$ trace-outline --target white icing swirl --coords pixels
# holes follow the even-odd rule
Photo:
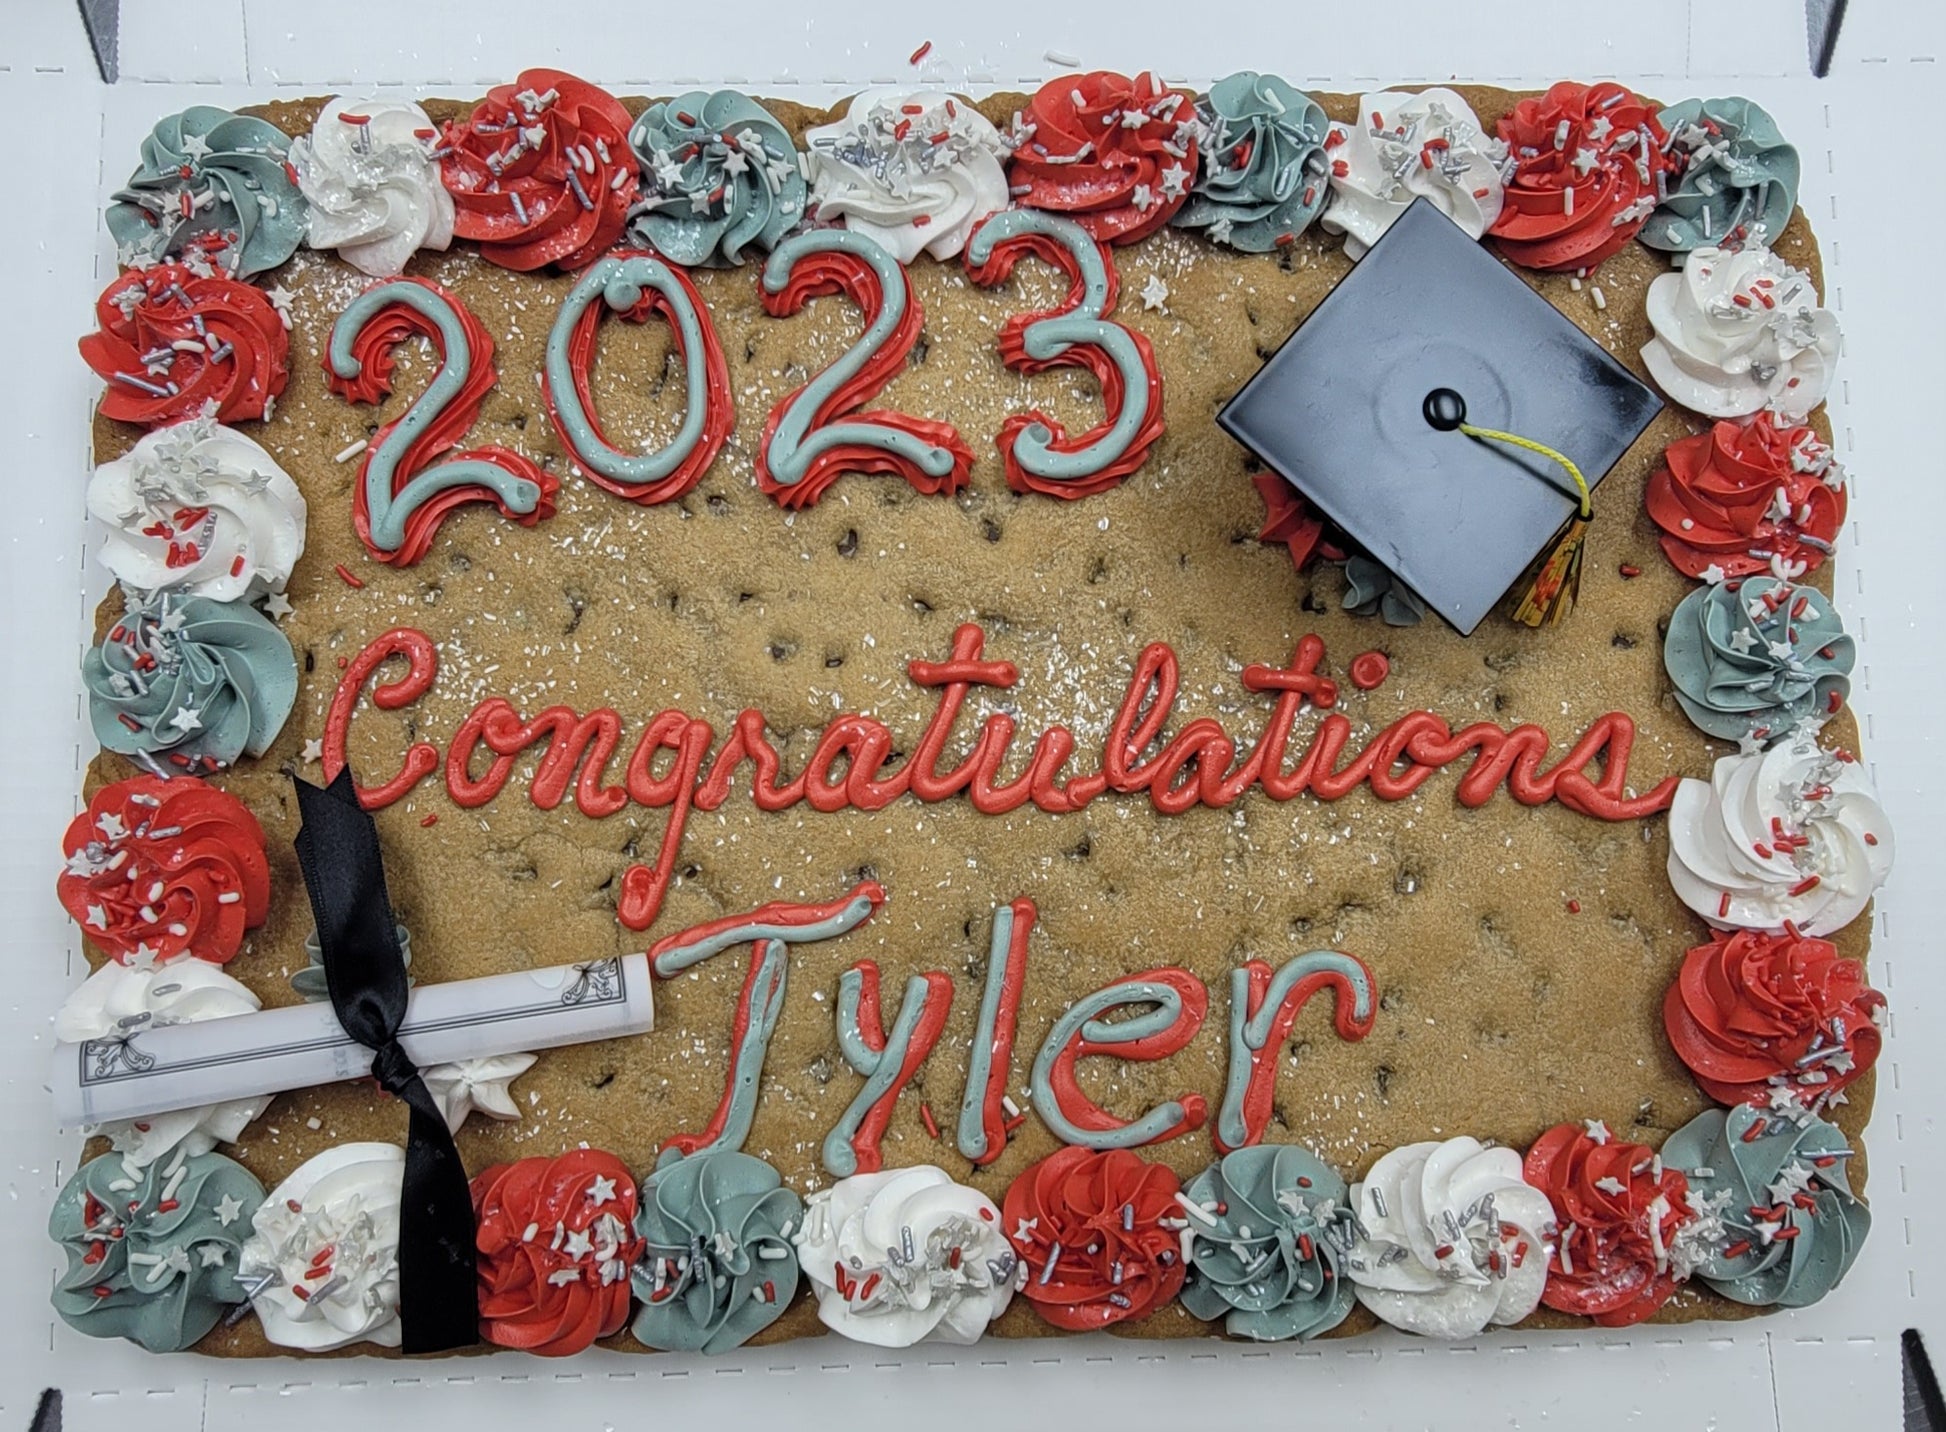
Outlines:
[[[70,1043],[249,1013],[261,1008],[259,998],[215,964],[184,954],[167,963],[124,964],[113,960],[94,972],[64,1002],[54,1019],[55,1038]],[[91,1132],[107,1137],[131,1168],[141,1169],[182,1146],[191,1157],[210,1153],[218,1143],[231,1143],[268,1107],[272,1097],[264,1094],[100,1125]]]
[[[1693,411],[1716,418],[1742,417],[1769,408],[1799,420],[1823,401],[1830,388],[1839,351],[1839,328],[1835,314],[1821,307],[1811,277],[1760,246],[1752,245],[1733,251],[1705,247],[1694,250],[1681,270],[1659,276],[1649,287],[1645,307],[1655,335],[1640,351],[1650,374],[1668,396]]]
[[[1523,1181],[1521,1154],[1506,1147],[1485,1147],[1469,1136],[1406,1145],[1381,1156],[1364,1180],[1352,1186],[1351,1200],[1364,1233],[1341,1266],[1353,1280],[1357,1298],[1383,1320],[1402,1330],[1446,1339],[1473,1337],[1490,1324],[1515,1324],[1537,1308],[1545,1283],[1555,1217],[1546,1194]]]
[[[267,1197],[253,1217],[253,1232],[240,1251],[238,1279],[248,1289],[267,1279],[251,1299],[268,1338],[279,1345],[316,1353],[364,1340],[387,1348],[400,1345],[398,1243],[405,1153],[392,1144],[359,1142],[330,1148],[299,1167]],[[292,1290],[301,1285],[309,1296],[299,1298]],[[328,1262],[329,1272],[320,1276],[313,1271]]]
[[[521,1114],[511,1095],[509,1083],[537,1063],[537,1056],[528,1052],[475,1058],[431,1066],[422,1071],[423,1081],[452,1131],[456,1134],[470,1113],[477,1111],[497,1120],[517,1120]]]
[[[1671,805],[1668,874],[1678,897],[1714,927],[1782,931],[1787,920],[1806,936],[1823,936],[1839,930],[1858,916],[1888,875],[1895,855],[1892,829],[1864,766],[1819,746],[1816,724],[1804,723],[1766,752],[1752,750],[1718,759],[1710,781],[1684,779]]]
[[[251,600],[284,587],[305,545],[306,502],[293,481],[265,449],[250,438],[205,416],[148,432],[124,457],[97,466],[88,486],[88,511],[110,527],[100,558],[124,588],[133,593],[175,591],[220,601]]]
[[[1331,125],[1327,156],[1333,163],[1329,204],[1319,221],[1327,231],[1344,234],[1346,255],[1357,260],[1417,198],[1425,197],[1476,240],[1498,218],[1505,197],[1501,171],[1508,154],[1503,142],[1487,136],[1466,100],[1450,89],[1432,88],[1415,95],[1389,91],[1362,96],[1357,122]]]
[[[990,1321],[1004,1312],[1026,1272],[1001,1231],[999,1210],[983,1193],[955,1182],[938,1167],[920,1166],[851,1176],[807,1197],[804,1220],[795,1238],[802,1268],[817,1292],[820,1319],[831,1329],[856,1341],[884,1347],[906,1347],[923,1340],[969,1345],[979,1339]]]
[[[301,191],[307,201],[307,243],[312,249],[335,248],[348,263],[374,278],[396,276],[419,248],[448,249],[453,236],[454,204],[430,155],[436,131],[425,111],[415,103],[375,100],[351,101],[339,96],[325,105],[311,133],[293,140],[289,155]]]
[[[942,260],[956,258],[979,221],[1010,204],[1003,140],[992,124],[966,101],[943,93],[885,88],[865,91],[852,100],[843,119],[806,131],[812,208],[823,221],[842,219],[847,227],[875,240],[903,264],[911,264],[922,251]]]

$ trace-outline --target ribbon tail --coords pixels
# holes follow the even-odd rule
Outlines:
[[[421,1077],[415,1074],[395,1092],[410,1108],[410,1130],[406,1153],[399,1250],[402,1351],[407,1354],[437,1353],[470,1346],[479,1342],[475,1250],[475,1221],[468,1178],[452,1133]]]

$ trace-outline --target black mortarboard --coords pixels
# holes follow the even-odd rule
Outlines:
[[[1218,421],[1463,634],[1469,634],[1579,510],[1579,500],[1562,470],[1547,458],[1454,431],[1452,394],[1459,395],[1468,424],[1514,433],[1561,451],[1579,467],[1591,487],[1598,483],[1663,406],[1654,392],[1427,200],[1413,203],[1218,415]]]

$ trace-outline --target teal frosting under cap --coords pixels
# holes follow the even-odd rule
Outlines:
[[[776,1320],[796,1293],[800,1263],[791,1236],[803,1219],[803,1203],[766,1161],[738,1152],[718,1149],[663,1164],[643,1183],[634,1227],[647,1246],[631,1275],[634,1294],[641,1304],[631,1329],[638,1340],[654,1349],[715,1354],[730,1351]]]
[[[1189,1268],[1181,1299],[1189,1313],[1207,1322],[1222,1318],[1228,1334],[1264,1341],[1316,1336],[1340,1324],[1354,1303],[1354,1288],[1339,1266],[1342,1253],[1357,1237],[1344,1179],[1307,1150],[1293,1145],[1257,1145],[1233,1151],[1186,1183],[1182,1195],[1202,1212],[1188,1214]]]
[[[180,1147],[173,1157],[132,1170],[117,1153],[104,1155],[82,1165],[58,1196],[49,1219],[49,1234],[67,1253],[68,1265],[50,1296],[55,1311],[74,1329],[92,1337],[124,1337],[153,1352],[181,1351],[200,1341],[229,1307],[246,1301],[236,1279],[240,1248],[265,1193],[255,1177],[234,1161],[216,1154],[190,1155]]]
[[[1323,147],[1329,124],[1321,106],[1280,78],[1246,70],[1217,81],[1197,106],[1203,130],[1198,173],[1187,201],[1171,220],[1177,226],[1207,230],[1211,238],[1248,252],[1267,252],[1309,226],[1329,200],[1328,166]]]
[[[298,672],[290,643],[273,622],[245,603],[163,593],[130,608],[82,661],[95,737],[105,749],[130,756],[181,755],[231,764],[242,754],[261,756],[282,729],[297,697]]]
[[[629,143],[642,168],[641,198],[630,220],[630,237],[682,265],[736,266],[745,262],[745,249],[771,250],[803,217],[807,190],[790,133],[756,101],[733,90],[695,91],[649,107],[630,129]]]
[[[1664,1165],[1684,1171],[1696,1219],[1679,1231],[1671,1259],[1728,1298],[1746,1305],[1800,1307],[1819,1301],[1840,1283],[1856,1258],[1870,1227],[1870,1212],[1850,1191],[1846,1168],[1852,1149],[1840,1129],[1800,1109],[1775,1114],[1760,1106],[1741,1105],[1729,1110],[1709,1109],[1670,1136],[1660,1151]]]
[[[1359,616],[1380,615],[1387,625],[1401,627],[1417,625],[1426,611],[1423,601],[1386,568],[1370,558],[1353,553],[1344,564],[1347,587],[1343,600],[1344,608]]]
[[[1856,652],[1831,600],[1816,590],[1771,578],[1748,578],[1739,583],[1718,583],[1692,592],[1673,612],[1665,641],[1664,662],[1680,705],[1695,725],[1713,736],[1732,741],[1754,734],[1765,743],[1783,736],[1805,719],[1824,720],[1847,695]]]
[[[289,976],[290,987],[307,1002],[321,1002],[329,999],[329,988],[317,932],[315,927],[306,934],[304,945],[307,963]],[[412,956],[410,935],[404,924],[395,924],[395,932],[405,968],[409,971]],[[408,988],[413,983],[408,973]]]
[[[1671,156],[1687,163],[1638,235],[1645,245],[1675,254],[1678,264],[1692,248],[1726,246],[1731,233],[1742,225],[1751,239],[1774,246],[1788,223],[1797,202],[1800,173],[1800,157],[1762,107],[1743,97],[1687,100],[1662,111],[1658,120],[1671,139]]]
[[[277,267],[293,254],[306,232],[306,204],[286,160],[291,139],[268,122],[210,106],[195,106],[159,121],[140,147],[140,165],[113,198],[105,216],[108,228],[122,250],[124,262],[175,258],[191,248],[200,248],[218,269],[243,278]]]

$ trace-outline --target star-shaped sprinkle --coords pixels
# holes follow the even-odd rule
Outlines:
[[[294,609],[286,594],[280,590],[269,595],[265,603],[265,611],[272,619],[279,620],[290,615]]]
[[[128,968],[140,971],[146,971],[154,968],[160,952],[145,941],[139,943],[133,952],[128,955],[124,962]]]
[[[191,1269],[191,1262],[187,1249],[180,1245],[170,1250],[163,1260],[165,1266],[178,1273],[188,1273]]]
[[[264,290],[264,295],[277,312],[287,317],[294,297],[291,292],[280,283],[272,286]]]
[[[1186,194],[1189,180],[1189,172],[1186,167],[1179,163],[1172,163],[1162,171],[1162,192],[1165,197],[1171,198],[1180,197]]]
[[[185,705],[177,710],[168,723],[186,735],[202,728],[199,709]]]
[[[1779,1084],[1770,1088],[1767,1101],[1768,1110],[1775,1112],[1788,1112],[1796,1110],[1797,1098],[1795,1091],[1788,1086]]]
[[[306,764],[322,762],[322,742],[320,738],[309,738],[304,741],[301,753],[301,760]]]
[[[1584,1126],[1587,1136],[1598,1145],[1605,1145],[1610,1141],[1611,1133],[1603,1120],[1597,1119],[1584,1120]]]
[[[1169,294],[1168,284],[1157,274],[1151,273],[1146,280],[1141,292],[1141,296],[1145,310],[1167,312],[1166,304]]]
[[[723,160],[723,166],[726,173],[732,175],[739,175],[745,173],[749,167],[749,160],[741,149],[732,148],[727,151]]]
[[[1571,162],[1573,168],[1584,177],[1599,163],[1599,156],[1593,148],[1581,147],[1576,152]]]
[[[1746,628],[1738,628],[1729,639],[1729,643],[1734,651],[1740,654],[1748,652],[1757,644],[1757,639],[1753,633]]]
[[[112,842],[124,838],[127,834],[127,828],[120,816],[112,812],[107,812],[99,816],[96,821],[96,826],[105,838]]]
[[[1788,661],[1793,655],[1793,649],[1789,643],[1784,641],[1775,641],[1768,643],[1769,654],[1780,661]]]
[[[1607,116],[1603,115],[1598,117],[1587,126],[1586,133],[1587,138],[1597,144],[1606,140],[1611,133],[1613,128],[1612,122]]]
[[[1612,1176],[1607,1176],[1596,1180],[1595,1187],[1599,1190],[1616,1197],[1623,1196],[1627,1191],[1627,1187],[1619,1178]]]
[[[108,923],[107,913],[104,906],[99,904],[90,904],[87,908],[86,922],[89,926],[106,930]]]
[[[570,1259],[579,1259],[585,1257],[592,1252],[593,1245],[592,1240],[585,1230],[572,1230],[567,1233],[562,1250]]]
[[[1122,129],[1137,130],[1145,126],[1150,116],[1142,109],[1131,106],[1123,111],[1120,121]]]
[[[205,1243],[199,1247],[200,1259],[200,1266],[206,1268],[225,1266],[227,1250],[221,1244]]]
[[[680,165],[676,163],[665,153],[658,152],[654,169],[655,182],[660,189],[673,192],[681,187],[683,177]]]
[[[1015,1241],[1020,1242],[1028,1241],[1038,1226],[1038,1218],[1024,1218],[1019,1220],[1012,1236]]]
[[[1794,1161],[1780,1170],[1778,1177],[1767,1188],[1774,1202],[1781,1204],[1789,1203],[1796,1194],[1807,1190],[1813,1172],[1801,1162]]]
[[[1745,732],[1739,739],[1739,755],[1755,755],[1764,749],[1762,740],[1758,738],[1753,730]]]
[[[207,157],[211,151],[207,141],[202,135],[190,134],[183,137],[181,145],[185,157],[193,161],[199,161]]]
[[[1231,240],[1234,224],[1228,217],[1220,217],[1209,226],[1207,232],[1213,242],[1228,244]]]
[[[587,1194],[589,1201],[596,1207],[616,1199],[615,1180],[604,1176],[597,1176],[592,1181]]]
[[[215,1206],[215,1213],[220,1225],[226,1227],[241,1217],[243,1205],[235,1196],[226,1194]]]
[[[689,198],[692,213],[708,213],[711,206],[709,192],[699,187],[690,193]]]
[[[1131,202],[1138,211],[1144,211],[1153,206],[1155,200],[1152,188],[1146,184],[1138,184],[1134,189]]]
[[[1719,564],[1711,563],[1703,571],[1701,575],[1704,581],[1712,585],[1718,585],[1727,580],[1727,573]]]

